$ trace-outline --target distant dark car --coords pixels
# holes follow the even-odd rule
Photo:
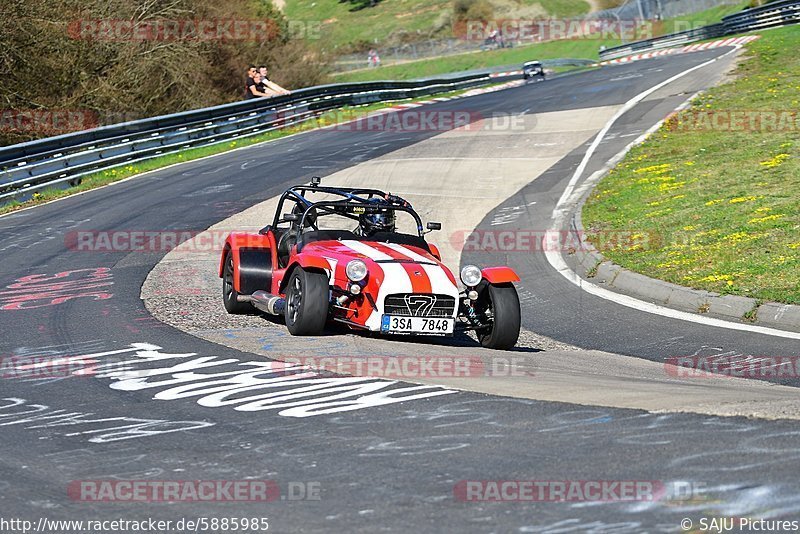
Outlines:
[[[530,61],[523,64],[522,68],[523,74],[523,79],[528,80],[537,78],[537,77],[544,81],[545,77],[545,74],[543,66],[541,62],[537,61]]]

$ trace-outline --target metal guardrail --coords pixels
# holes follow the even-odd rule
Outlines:
[[[270,98],[255,99],[124,123],[32,141],[0,148],[0,201],[59,185],[75,185],[86,175],[194,147],[214,144],[263,133],[293,125],[323,112],[347,106],[406,99],[448,91],[469,88],[503,81],[502,77],[491,77],[487,71],[455,77],[443,77],[412,81],[389,81],[337,84],[300,89],[289,94]]]
[[[723,23],[730,33],[737,33],[792,24],[800,23],[800,0],[783,0],[769,3],[758,7],[743,10],[723,18]]]
[[[601,60],[613,59],[642,51],[670,47],[740,33],[792,24],[800,23],[800,0],[781,0],[757,7],[746,9],[723,18],[722,22],[682,32],[675,33],[606,49],[600,53]]]
[[[648,50],[677,46],[687,44],[701,40],[710,39],[727,35],[727,31],[722,23],[711,25],[650,39],[638,41],[607,49],[599,54],[602,60],[613,59]]]

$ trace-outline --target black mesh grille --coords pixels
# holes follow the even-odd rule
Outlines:
[[[450,317],[454,316],[456,301],[454,297],[448,295],[434,294],[417,294],[410,293],[406,294],[396,294],[388,295],[384,302],[384,313],[388,315],[430,317]]]

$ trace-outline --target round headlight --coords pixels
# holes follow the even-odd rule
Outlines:
[[[366,264],[361,260],[356,259],[349,262],[346,267],[346,274],[349,280],[354,282],[358,282],[362,280],[367,276],[368,272]]]
[[[473,287],[480,283],[482,276],[481,270],[476,266],[472,265],[468,265],[463,267],[460,274],[462,282],[469,287]]]

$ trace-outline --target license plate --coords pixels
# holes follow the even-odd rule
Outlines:
[[[415,333],[433,335],[449,335],[453,334],[455,321],[453,318],[419,317],[415,317],[383,315],[382,320],[381,331],[388,333]]]

